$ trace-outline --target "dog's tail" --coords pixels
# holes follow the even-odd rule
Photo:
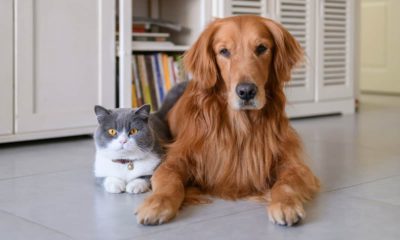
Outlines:
[[[165,98],[161,107],[155,114],[161,119],[165,121],[168,113],[179,99],[183,94],[187,87],[189,81],[185,81],[178,84],[173,87],[168,93]]]

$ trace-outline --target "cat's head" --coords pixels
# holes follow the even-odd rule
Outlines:
[[[103,150],[116,157],[117,158],[122,158],[133,155],[143,154],[152,150],[154,138],[148,123],[150,111],[150,105],[144,105],[136,109],[125,108],[117,109],[107,109],[101,106],[95,106],[95,112],[99,125],[94,135],[97,149]]]

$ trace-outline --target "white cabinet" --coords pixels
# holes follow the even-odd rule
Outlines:
[[[3,89],[3,75],[1,80],[2,105],[7,105],[5,109],[6,113],[0,115],[1,123],[0,134],[5,126],[9,130],[11,120],[13,135],[0,137],[0,142],[91,133],[97,124],[93,109],[95,104],[101,104],[108,107],[115,107],[116,92],[115,87],[115,0],[42,0],[38,1],[26,0],[2,0],[0,10],[6,12],[6,16],[13,16],[14,27],[10,30],[16,35],[11,36],[15,48],[9,47],[11,56],[6,63],[10,70],[14,69],[13,73],[7,75],[6,90]],[[3,124],[3,115],[6,115],[7,125]],[[9,3],[7,10],[3,9],[5,2]],[[1,25],[5,16],[0,13]],[[14,97],[13,92],[9,85],[14,85]],[[7,97],[5,104],[3,100],[3,94]],[[3,50],[0,59],[4,59]],[[0,40],[4,41],[2,33]],[[0,47],[4,48],[3,41]]]
[[[0,3],[0,135],[7,135],[12,134],[13,130],[13,0],[2,0]]]

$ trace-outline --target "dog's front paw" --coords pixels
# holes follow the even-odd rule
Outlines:
[[[138,178],[139,179],[135,179],[128,183],[126,187],[126,192],[129,193],[133,193],[135,194],[147,192],[150,188],[150,183],[149,181],[144,179]]]
[[[125,182],[122,180],[117,178],[111,177],[107,177],[104,181],[103,185],[104,185],[105,190],[110,193],[122,193],[125,189]]]
[[[144,202],[138,209],[136,212],[137,216],[137,222],[144,225],[155,225],[162,224],[169,221],[176,216],[178,209],[174,207],[174,203],[172,198],[166,196],[160,195],[155,194],[148,197]]]
[[[270,221],[276,224],[282,225],[285,226],[291,226],[296,224],[302,219],[305,217],[305,212],[303,206],[301,202],[290,204],[279,202],[274,202],[276,203],[271,203],[268,207],[268,213]]]

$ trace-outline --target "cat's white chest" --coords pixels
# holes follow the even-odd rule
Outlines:
[[[139,177],[144,176],[152,175],[155,169],[160,163],[160,158],[156,155],[152,153],[148,153],[144,155],[138,156],[129,156],[126,160],[132,160],[132,167],[128,166],[129,163],[112,162],[116,159],[112,159],[108,156],[100,151],[96,151],[96,159],[94,168],[95,176],[98,177],[114,177],[119,178],[127,182]]]

